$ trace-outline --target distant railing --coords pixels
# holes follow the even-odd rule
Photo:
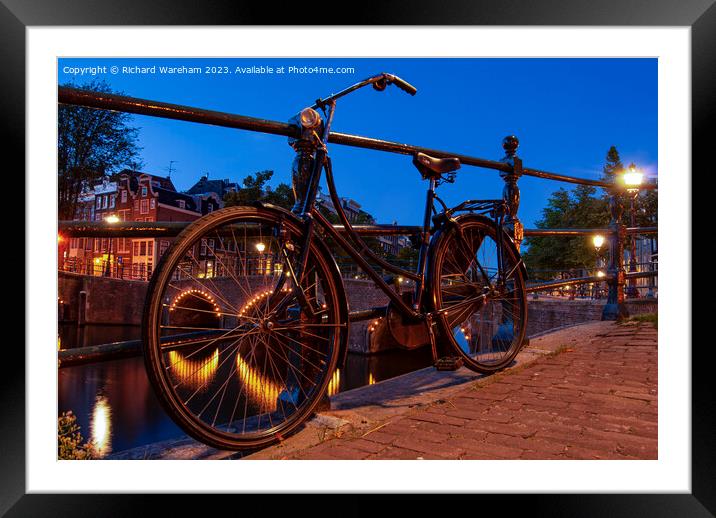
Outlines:
[[[503,140],[504,158],[496,161],[417,146],[387,141],[361,136],[332,132],[328,139],[331,143],[406,155],[414,155],[419,152],[438,157],[457,157],[462,164],[498,171],[505,182],[503,193],[508,209],[507,226],[518,248],[524,237],[589,235],[602,234],[608,239],[609,263],[604,277],[590,276],[568,279],[558,279],[528,286],[529,292],[544,292],[565,287],[607,282],[607,296],[602,315],[603,320],[621,319],[629,315],[624,303],[626,282],[636,289],[635,279],[657,277],[657,271],[627,272],[623,259],[625,243],[628,235],[658,233],[657,227],[626,227],[622,220],[626,187],[615,179],[614,183],[574,177],[541,170],[523,167],[522,160],[516,153],[520,141],[512,135]],[[609,194],[609,207],[611,218],[608,228],[596,229],[524,229],[518,217],[520,198],[518,180],[523,175],[563,182],[605,188]],[[65,104],[152,116],[293,137],[299,137],[296,127],[286,123],[203,109],[92,91],[59,87],[58,102]],[[141,237],[176,236],[186,223],[171,222],[135,223],[120,225],[97,223],[60,222],[60,231],[68,237]],[[388,225],[366,225],[358,229],[362,235],[407,235],[416,233],[420,227],[396,227]],[[656,185],[641,185],[640,190],[656,189]]]

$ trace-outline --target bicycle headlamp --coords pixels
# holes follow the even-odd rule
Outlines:
[[[311,108],[304,108],[300,113],[299,117],[299,121],[302,127],[306,129],[315,129],[321,124],[322,120],[318,112]]]

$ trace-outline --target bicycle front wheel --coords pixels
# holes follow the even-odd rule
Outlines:
[[[347,328],[338,282],[328,254],[315,237],[305,256],[305,267],[301,273],[303,229],[291,215],[265,208],[231,207],[206,216],[188,226],[163,256],[149,285],[143,324],[145,362],[149,378],[164,407],[177,424],[192,437],[217,448],[233,450],[267,445],[291,433],[310,415],[325,392],[336,364],[342,337]]]
[[[527,325],[527,312],[525,280],[519,260],[519,254],[507,233],[502,236],[501,261],[497,260],[500,249],[494,224],[491,220],[478,216],[460,217],[457,225],[449,228],[438,238],[431,263],[432,287],[434,308],[439,316],[440,334],[463,359],[467,367],[478,372],[488,374],[501,370],[511,363],[522,345]]]

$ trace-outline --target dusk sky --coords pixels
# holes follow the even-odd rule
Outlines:
[[[419,89],[413,98],[393,86],[381,93],[367,87],[339,101],[333,130],[374,137],[497,160],[503,156],[501,141],[505,135],[516,134],[521,143],[518,153],[525,166],[584,178],[599,179],[608,147],[616,145],[626,166],[632,161],[649,176],[657,175],[657,59],[374,59],[370,58],[315,59],[220,59],[81,59],[59,59],[59,84],[74,81],[78,86],[93,79],[103,79],[125,95],[283,121],[314,101],[379,72],[388,72],[398,75]],[[140,127],[139,140],[145,172],[166,176],[170,161],[175,161],[172,179],[178,190],[188,189],[202,174],[241,182],[250,173],[271,168],[275,173],[271,184],[290,183],[290,168],[294,154],[284,137],[135,115],[133,125]],[[419,224],[426,187],[407,156],[334,145],[330,147],[339,195],[355,199],[382,223]],[[455,184],[441,187],[437,193],[451,206],[465,199],[500,198],[503,184],[496,172],[463,165]],[[519,183],[523,197],[519,214],[526,227],[533,227],[551,192],[562,186],[569,189],[575,186],[525,176]],[[354,67],[354,74],[258,74],[234,73],[236,68],[255,66],[308,66]],[[122,73],[122,66],[227,66],[232,73],[221,75],[198,74]],[[98,67],[107,67],[106,72],[94,76],[66,73],[72,67]],[[111,66],[119,66],[120,73],[111,74]]]

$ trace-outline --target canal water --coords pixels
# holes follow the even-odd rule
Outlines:
[[[58,370],[58,413],[71,411],[75,414],[83,437],[91,442],[102,456],[128,449],[185,435],[165,413],[155,395],[146,375],[142,357],[129,358],[62,368]],[[428,347],[411,351],[399,350],[368,356],[349,353],[345,367],[336,371],[329,387],[329,395],[378,382],[431,365],[431,354]],[[59,331],[58,342],[61,349],[87,346],[139,338],[140,330],[139,326],[85,326],[81,330],[75,325],[61,325]]]

